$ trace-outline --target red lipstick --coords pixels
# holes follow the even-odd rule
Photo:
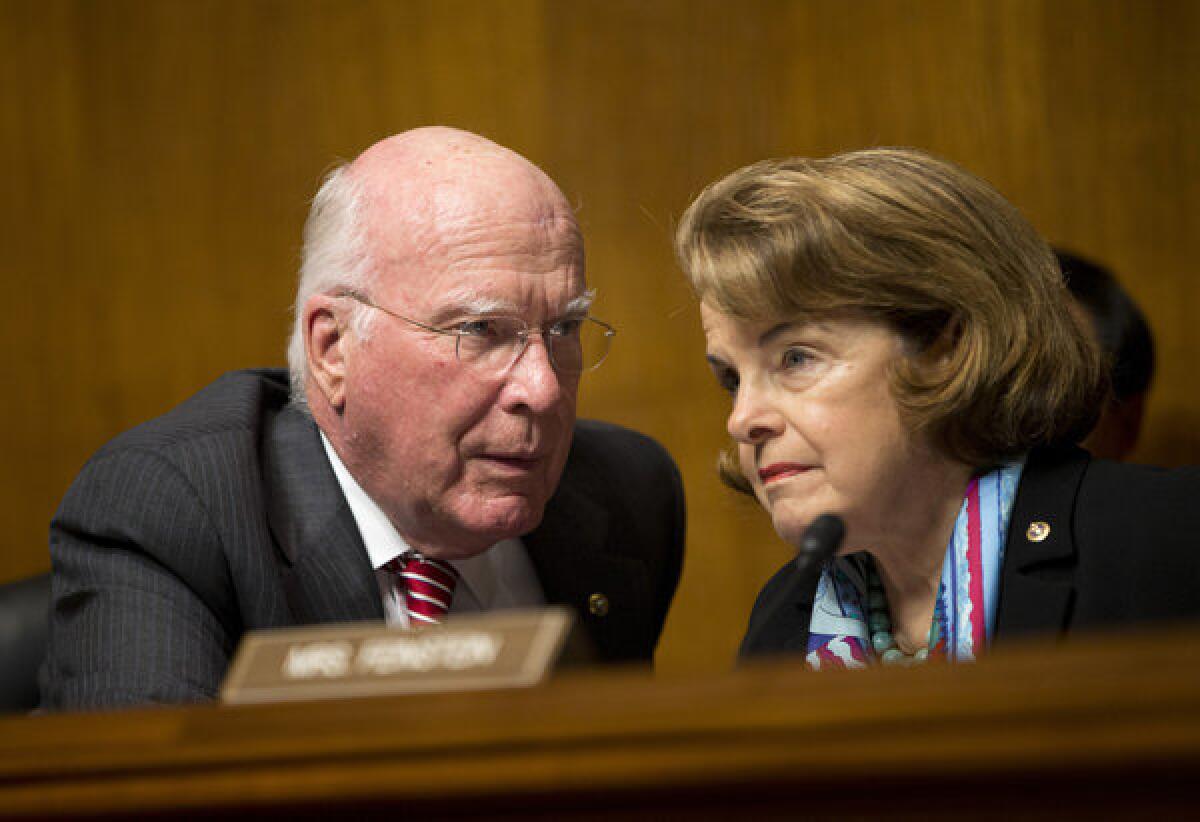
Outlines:
[[[794,463],[774,463],[760,469],[758,473],[761,482],[768,484],[773,481],[800,474],[809,470],[810,466]]]

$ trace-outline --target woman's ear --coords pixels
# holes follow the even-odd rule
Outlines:
[[[938,367],[944,367],[951,364],[963,333],[963,323],[960,318],[952,317],[945,322],[939,333],[924,346],[920,356],[925,363]]]
[[[944,383],[952,377],[950,372],[958,368],[957,359],[965,326],[964,322],[957,318],[948,318],[939,326],[931,322],[932,327],[926,326],[898,330],[904,341],[901,358],[896,362],[894,377],[899,377],[901,383],[928,386]]]
[[[329,407],[340,414],[344,407],[346,396],[346,347],[350,345],[349,332],[336,298],[328,295],[314,295],[307,300],[304,307],[303,326],[310,386],[309,391],[311,404],[311,389],[314,385],[324,397]]]

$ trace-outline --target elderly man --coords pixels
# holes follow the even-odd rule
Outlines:
[[[316,198],[306,228],[288,380],[272,369],[228,374],[168,414],[128,432],[101,449],[73,484],[51,526],[54,585],[50,651],[43,673],[43,704],[54,709],[211,699],[240,638],[249,629],[380,618],[398,626],[438,621],[449,612],[562,603],[576,608],[602,659],[650,659],[679,577],[683,539],[683,497],[678,472],[665,451],[645,437],[610,425],[574,420],[578,380],[606,354],[612,329],[589,316],[581,235],[568,202],[548,176],[519,156],[474,134],[429,127],[386,139],[329,176]]]

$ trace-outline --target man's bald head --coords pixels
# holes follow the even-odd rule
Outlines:
[[[522,156],[479,135],[448,127],[435,126],[415,129],[383,139],[362,152],[357,158],[329,174],[315,197],[304,232],[304,247],[295,307],[295,324],[288,352],[293,399],[305,403],[305,346],[301,324],[305,302],[313,295],[342,289],[365,290],[383,270],[396,277],[420,273],[422,258],[445,249],[447,227],[468,218],[481,225],[491,220],[525,220],[552,228],[567,227],[577,239],[582,258],[582,241],[571,207],[559,188],[546,174]],[[372,314],[356,309],[352,321],[359,334],[367,333]]]
[[[583,337],[590,297],[586,289],[582,244],[574,217],[562,192],[544,173],[516,154],[478,136],[444,127],[404,133],[376,144],[330,178],[316,198],[308,225],[297,313],[297,332],[292,344],[293,394],[303,390],[314,420],[348,472],[385,515],[408,546],[436,559],[465,558],[535,528],[563,472],[573,435],[576,398],[585,350],[595,350]]]
[[[478,135],[448,127],[424,127],[384,139],[368,148],[347,167],[348,174],[360,183],[374,205],[395,207],[405,206],[414,214],[423,215],[424,210],[451,207],[459,200],[473,197],[478,204],[486,194],[514,197],[529,196],[540,206],[570,216],[571,209],[556,185],[547,175],[519,154]]]
[[[520,155],[477,135],[447,127],[426,127],[384,139],[363,152],[347,169],[348,174],[361,188],[364,204],[362,219],[369,253],[376,258],[374,268],[387,268],[402,277],[409,262],[418,262],[449,239],[445,228],[467,218],[482,226],[490,222],[520,220],[544,224],[562,223],[577,232],[571,207],[555,183],[543,172]]]

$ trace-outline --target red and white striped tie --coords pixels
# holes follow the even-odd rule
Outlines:
[[[414,551],[397,557],[382,566],[394,574],[398,593],[402,594],[411,625],[415,627],[421,625],[436,625],[443,621],[450,607],[459,573],[447,562],[423,557]]]

